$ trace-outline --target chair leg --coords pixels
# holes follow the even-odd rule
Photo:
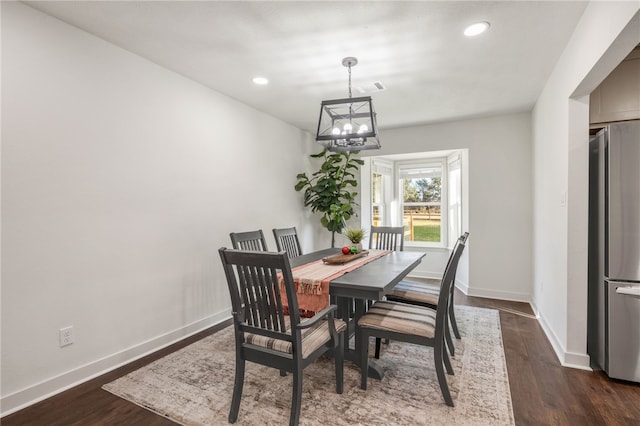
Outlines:
[[[363,346],[361,350],[361,357],[360,361],[361,371],[361,389],[365,390],[367,389],[368,369],[368,347],[369,335],[363,329],[361,330]]]
[[[446,348],[443,348],[443,356],[444,364],[446,368],[447,374],[452,375],[454,375],[454,373],[450,359],[448,354]]]
[[[439,383],[444,400],[447,405],[453,407],[454,405],[452,398],[450,394],[443,366],[443,355],[444,349],[442,345],[437,345],[434,348],[434,353],[435,367]]]
[[[344,348],[345,332],[340,332],[338,338],[339,340],[338,347],[334,349],[335,370],[336,378],[336,394],[343,394],[344,368],[343,370],[344,362]]]
[[[242,393],[244,380],[245,362],[237,357],[236,362],[236,367],[234,384],[234,388],[231,405],[229,417],[229,423],[233,423],[237,420]]]
[[[297,426],[299,422],[300,413],[301,409],[302,385],[303,372],[301,367],[298,363],[294,369],[293,375],[292,396],[290,422],[289,421],[290,426]]]
[[[454,304],[452,303],[451,302],[449,309],[449,315],[450,321],[454,334],[457,339],[461,339],[461,336],[457,325],[454,308]]]
[[[381,338],[377,337],[375,339],[375,352],[374,357],[379,360],[381,348]]]
[[[288,373],[284,370],[280,370],[280,376],[285,377],[287,374]]]
[[[447,323],[445,330],[445,336],[447,347],[451,356],[455,356],[455,348],[454,344],[448,324]]]
[[[461,337],[457,324],[455,316],[454,304],[455,284],[455,273],[453,280],[454,284],[451,288],[450,299],[449,304],[448,311],[451,327],[453,328],[454,334],[457,339],[461,339]]]

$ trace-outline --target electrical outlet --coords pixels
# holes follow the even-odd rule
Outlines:
[[[74,341],[73,326],[67,326],[69,327],[61,328],[59,331],[59,343],[60,347],[62,347],[70,345],[74,343]]]

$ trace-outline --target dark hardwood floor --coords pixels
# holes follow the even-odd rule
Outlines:
[[[471,297],[456,292],[456,303],[500,310],[501,324],[516,425],[640,425],[640,385],[608,379],[602,372],[590,372],[561,367],[529,304]],[[217,331],[220,326],[206,331],[111,372],[1,419],[2,426],[27,425],[174,425],[174,423],[102,390],[101,386],[150,362]]]

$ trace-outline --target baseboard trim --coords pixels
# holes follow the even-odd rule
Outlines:
[[[469,288],[467,284],[468,283],[457,281],[454,284],[456,288],[457,288],[461,291],[466,295],[469,295]]]
[[[512,301],[530,303],[531,299],[530,294],[526,293],[500,291],[488,289],[476,288],[470,288],[463,283],[456,283],[456,287],[460,288],[466,295],[471,296],[495,299]]]
[[[531,298],[530,294],[526,293],[506,292],[487,289],[480,289],[476,288],[470,289],[467,283],[460,280],[456,280],[455,286],[466,295],[470,296],[503,300],[531,303]],[[443,275],[436,273],[423,272],[419,273],[413,273],[406,278],[411,279],[411,277],[425,279],[441,279]]]
[[[230,308],[225,310],[144,342],[74,369],[3,397],[0,400],[0,418],[13,413],[55,395],[157,351],[227,320],[231,315]]]
[[[589,355],[585,354],[575,353],[569,352],[565,352],[565,357],[564,362],[561,364],[566,367],[584,370],[587,371],[594,371],[590,366],[590,359]]]
[[[587,371],[593,371],[590,366],[590,357],[586,354],[568,352],[565,348],[543,316],[535,309],[539,324],[540,324],[551,345],[561,366],[571,368],[579,369]]]

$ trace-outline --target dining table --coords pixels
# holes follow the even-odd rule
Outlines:
[[[329,295],[330,301],[338,306],[338,316],[348,324],[349,337],[355,334],[353,349],[349,343],[345,344],[345,358],[361,367],[361,354],[370,342],[362,342],[360,336],[357,332],[357,323],[361,316],[365,313],[370,302],[380,300],[388,293],[420,263],[425,255],[425,252],[401,251],[391,251],[367,263],[330,280],[329,285]],[[290,259],[292,269],[340,254],[340,248],[328,248],[306,254]],[[383,371],[379,364],[370,359],[368,373],[369,377],[376,379],[382,379]]]

